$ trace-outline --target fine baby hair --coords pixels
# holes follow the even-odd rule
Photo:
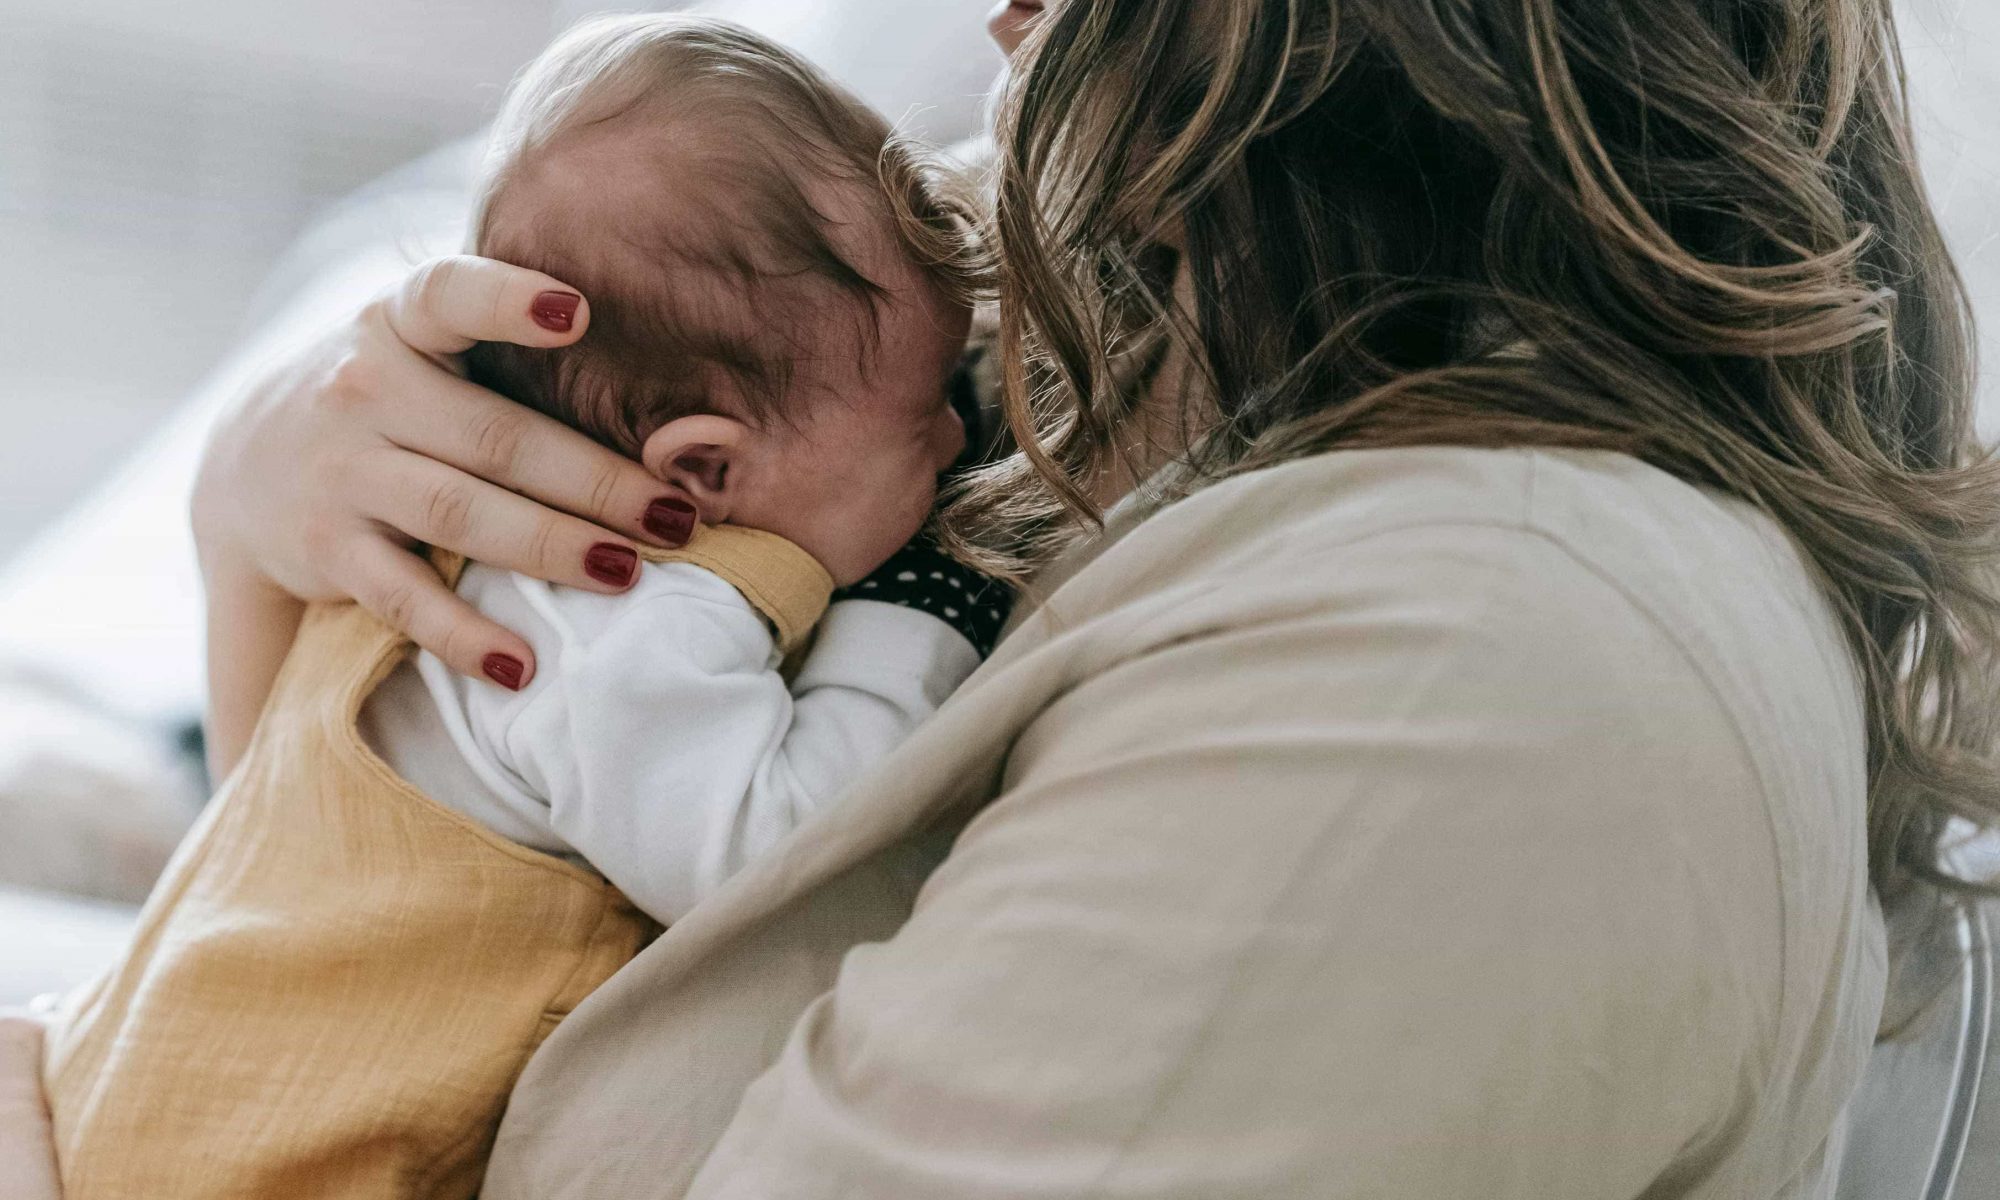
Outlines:
[[[583,291],[591,305],[589,330],[575,345],[551,350],[484,342],[465,356],[470,378],[636,457],[651,431],[680,416],[720,410],[755,422],[782,421],[812,382],[812,362],[822,356],[868,357],[895,258],[914,265],[943,295],[963,304],[985,289],[968,188],[962,180],[892,132],[883,119],[793,52],[740,26],[708,18],[649,14],[593,19],[570,30],[515,82],[495,126],[473,228],[473,252],[545,272]]]

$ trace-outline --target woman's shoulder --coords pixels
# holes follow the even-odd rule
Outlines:
[[[1530,534],[1608,562],[1651,556],[1662,545],[1678,546],[1684,554],[1732,559],[1751,543],[1761,546],[1760,565],[1785,572],[1799,565],[1771,555],[1785,540],[1772,523],[1747,505],[1685,481],[1635,458],[1610,451],[1426,446],[1333,452],[1231,477],[1154,511],[1132,531],[1158,537],[1199,528],[1205,541],[1224,528],[1248,549],[1329,550],[1408,529],[1451,526]]]
[[[1516,636],[1546,635],[1573,653],[1593,629],[1615,637],[1626,650],[1639,627],[1658,633],[1658,649],[1742,690],[1767,666],[1853,691],[1853,664],[1837,622],[1802,552],[1774,521],[1744,502],[1701,488],[1629,456],[1601,451],[1419,447],[1330,453],[1225,480],[1155,512],[1110,544],[1067,583],[1135,600],[1154,590],[1198,591],[1254,604],[1260,589],[1335,596],[1354,588],[1478,599],[1481,620],[1514,625]]]
[[[1607,922],[1637,906],[1677,905],[1701,919],[1677,932],[1714,950],[1704,961],[1732,986],[1756,979],[1758,1039],[1802,1038],[1829,970],[1863,970],[1849,943],[1866,933],[1866,735],[1859,680],[1840,627],[1801,550],[1764,514],[1627,457],[1600,452],[1429,448],[1335,453],[1227,480],[1164,508],[1126,532],[1049,599],[1078,635],[1070,659],[1105,663],[1091,704],[1114,703],[1113,679],[1143,681],[1154,718],[1130,724],[1157,730],[1173,711],[1206,713],[1209,739],[1241,740],[1243,764],[1275,743],[1312,759],[1327,788],[1360,769],[1413,837],[1447,839],[1476,828],[1535,830],[1601,886],[1590,894]],[[1856,985],[1840,1014],[1843,1052],[1866,1042],[1867,986]],[[1525,855],[1503,869],[1539,871],[1550,865]]]
[[[1227,861],[1218,827],[1327,885],[1342,922],[1389,937],[1414,935],[1445,962],[1501,962],[1479,980],[1542,1021],[1554,1004],[1586,1025],[1612,1012],[1644,1014],[1638,1025],[1703,1031],[1698,1048],[1607,1026],[1589,1053],[1671,1053],[1672,1061],[1635,1063],[1628,1080],[1679,1072],[1694,1110],[1786,1085],[1782,1063],[1830,1064],[1828,1097],[1848,1083],[1874,1022],[1866,938],[1865,746],[1859,694],[1837,624],[1783,533],[1754,511],[1615,454],[1430,449],[1338,453],[1228,480],[1164,508],[1125,532],[1051,596],[1013,655],[1041,654],[1065,676],[1062,698],[1015,747],[1012,777],[1100,780],[1135,762],[1147,773],[1131,796],[1130,830],[1197,828],[1200,854]],[[1355,951],[1369,973],[1409,965]],[[1506,1033],[1487,1025],[1468,1037],[1490,1050]],[[1180,789],[1193,789],[1184,814],[1165,811]],[[1551,1065],[1509,1061],[1527,1079]]]
[[[1857,672],[1840,627],[1803,555],[1776,524],[1750,506],[1702,489],[1629,457],[1603,452],[1419,448],[1335,453],[1229,479],[1162,509],[1125,533],[1049,598],[1050,621],[1069,620],[1125,661],[1201,639],[1274,644],[1330,687],[1365,687],[1411,731],[1450,716],[1455,737],[1535,749],[1543,775],[1644,770],[1655,778],[1626,778],[1606,804],[1674,804],[1696,774],[1766,832],[1760,860],[1816,887],[1844,888],[1855,879],[1866,796],[1865,724]],[[1212,696],[1224,684],[1205,678],[1189,684]]]

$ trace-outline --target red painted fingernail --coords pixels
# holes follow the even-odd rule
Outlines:
[[[539,326],[555,332],[568,332],[572,329],[575,315],[581,303],[581,297],[574,293],[551,290],[539,293],[531,306],[531,316]]]
[[[644,514],[642,524],[651,535],[672,546],[683,546],[691,538],[697,519],[697,509],[688,501],[674,497],[664,497],[651,503]]]
[[[525,664],[512,656],[501,653],[491,653],[482,660],[482,669],[485,675],[501,686],[511,691],[520,690],[525,672]]]
[[[638,566],[638,557],[635,551],[625,546],[607,543],[598,543],[587,552],[584,562],[587,574],[600,582],[617,587],[626,587],[632,583]]]

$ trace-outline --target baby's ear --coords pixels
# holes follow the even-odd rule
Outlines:
[[[695,504],[701,521],[709,526],[726,522],[742,490],[740,466],[753,432],[746,423],[722,415],[702,414],[678,418],[663,425],[646,439],[640,456],[646,469],[661,481],[684,492]]]

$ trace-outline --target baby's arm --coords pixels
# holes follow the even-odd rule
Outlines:
[[[59,1200],[60,1195],[48,1111],[41,1084],[43,1025],[39,1018],[19,1011],[0,1010],[0,1179],[6,1182],[6,1195],[14,1200]]]
[[[761,617],[719,578],[690,566],[654,567],[614,619],[558,652],[537,654],[554,676],[509,722],[501,750],[529,790],[547,799],[555,831],[640,907],[664,922],[675,918],[784,836],[902,741],[979,663],[973,643],[948,622],[913,608],[867,600],[840,600],[829,609],[806,665],[790,689],[774,667],[773,640]]]

